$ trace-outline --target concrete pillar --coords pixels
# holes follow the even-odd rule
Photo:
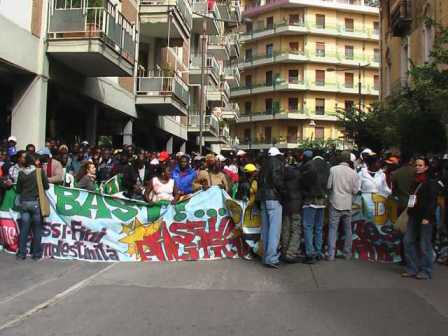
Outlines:
[[[95,145],[97,141],[97,125],[98,121],[99,105],[96,103],[94,103],[92,108],[91,113],[88,114],[86,122],[86,129],[85,135],[86,133],[86,139],[89,143],[91,145]]]
[[[186,141],[183,141],[180,147],[180,152],[186,153]]]
[[[48,81],[47,79],[41,76],[36,76],[29,84],[27,83],[21,92],[17,93],[12,111],[11,130],[11,135],[16,136],[18,141],[17,146],[18,149],[24,149],[27,144],[34,144],[37,148],[41,148],[45,145],[46,131],[46,115],[47,103]]]
[[[166,144],[166,151],[171,154],[173,153],[173,146],[174,138],[172,137],[170,137]]]
[[[126,124],[123,130],[123,145],[132,145],[133,141],[133,121],[131,118]]]

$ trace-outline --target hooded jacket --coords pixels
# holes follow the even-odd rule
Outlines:
[[[285,169],[284,165],[280,156],[273,156],[266,159],[264,164],[260,172],[259,179],[257,197],[257,201],[275,200],[282,201],[286,198],[285,187]]]
[[[16,187],[16,191],[20,196],[20,201],[37,201],[39,196],[37,184],[36,169],[34,166],[30,166],[21,170],[19,173]],[[48,179],[46,175],[45,171],[42,170],[42,181],[44,189],[47,190],[49,189]]]
[[[303,191],[304,205],[325,205],[327,197],[327,184],[330,173],[330,169],[328,165],[323,158],[319,157],[315,157],[302,165],[301,173],[302,173],[302,182]]]

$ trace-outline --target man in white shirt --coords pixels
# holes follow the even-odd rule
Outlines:
[[[334,261],[336,249],[337,234],[340,222],[343,222],[345,235],[344,242],[344,248],[343,252],[346,259],[350,259],[352,255],[352,233],[351,220],[353,196],[356,195],[360,188],[360,179],[354,170],[349,166],[350,156],[349,152],[341,152],[340,164],[331,168],[327,186],[329,193],[329,225],[328,248],[328,253],[327,260]]]

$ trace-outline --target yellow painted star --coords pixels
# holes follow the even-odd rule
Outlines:
[[[138,221],[137,225],[134,230],[126,232],[127,235],[119,241],[128,245],[128,249],[127,253],[132,256],[134,255],[138,255],[137,242],[141,241],[147,236],[149,236],[160,230],[162,221],[159,220],[145,227],[141,222],[137,220]],[[123,231],[130,230],[130,225],[122,225],[123,227]]]

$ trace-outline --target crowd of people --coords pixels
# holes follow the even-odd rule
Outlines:
[[[223,155],[208,154],[204,157],[198,154],[150,152],[131,145],[116,149],[92,146],[87,141],[69,146],[56,140],[48,141],[40,151],[32,144],[26,146],[25,150],[17,150],[17,139],[12,136],[0,148],[0,196],[15,184],[19,196],[18,207],[21,213],[21,221],[18,258],[26,259],[26,243],[29,231],[33,232],[32,254],[36,260],[42,256],[40,245],[42,225],[42,207],[39,201],[43,192],[51,183],[98,192],[100,184],[120,175],[124,196],[128,198],[153,203],[161,201],[176,202],[184,196],[216,185],[244,204],[246,211],[242,221],[261,221],[262,261],[267,267],[278,268],[281,262],[313,264],[322,260],[333,261],[336,257],[339,226],[344,230],[343,258],[352,259],[352,226],[351,222],[353,198],[358,194],[377,194],[387,198],[392,197],[397,201],[399,214],[404,212],[408,215],[407,228],[403,240],[403,247],[406,269],[401,276],[429,280],[432,276],[433,252],[432,243],[436,226],[440,219],[437,212],[437,197],[446,191],[446,158],[414,157],[390,153],[377,154],[368,148],[359,153],[332,150],[327,152],[312,150],[297,150],[284,153],[274,146],[266,153],[261,152],[254,156],[241,150]],[[324,242],[324,217],[327,209],[329,219],[327,238]],[[446,226],[443,222],[439,227],[446,231]]]

